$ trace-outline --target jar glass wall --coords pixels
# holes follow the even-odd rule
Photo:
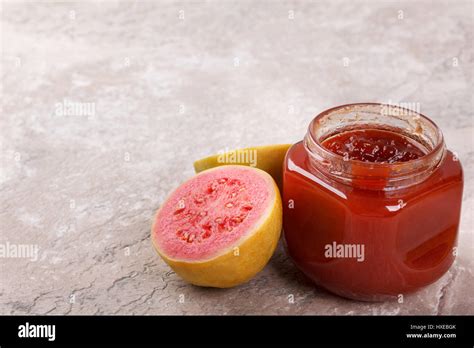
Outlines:
[[[435,281],[447,271],[453,262],[460,217],[463,183],[461,164],[451,151],[446,150],[441,131],[433,122],[421,114],[394,106],[379,104],[352,104],[330,109],[320,114],[311,122],[304,140],[292,146],[286,155],[283,177],[284,233],[288,253],[298,267],[317,284],[341,296],[362,300],[382,300],[410,292]],[[389,162],[365,162],[332,152],[323,145],[324,141],[338,134],[369,129],[405,137],[423,149],[424,155],[413,160]]]

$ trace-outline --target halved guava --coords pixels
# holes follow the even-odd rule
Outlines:
[[[189,282],[196,285],[216,287],[231,287],[247,281],[257,274],[266,265],[274,251],[280,236],[282,221],[282,211],[281,200],[278,188],[270,175],[263,171],[255,168],[237,165],[232,165],[214,168],[204,171],[185,182],[172,193],[157,212],[152,229],[152,241],[157,251],[176,273]]]

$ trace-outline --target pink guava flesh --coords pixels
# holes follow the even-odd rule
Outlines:
[[[191,261],[197,261],[209,259],[232,247],[243,237],[250,233],[263,215],[267,213],[268,207],[274,199],[272,182],[258,171],[247,167],[223,166],[203,173],[189,180],[176,189],[158,212],[153,232],[153,237],[160,251],[170,258],[178,260]]]

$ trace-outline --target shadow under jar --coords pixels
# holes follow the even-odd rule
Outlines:
[[[366,103],[340,106],[323,112],[311,122],[304,140],[293,145],[286,155],[283,178],[284,234],[288,253],[298,267],[317,284],[336,294],[349,298],[368,301],[385,300],[414,291],[437,280],[447,271],[454,261],[462,199],[463,179],[461,164],[455,155],[446,149],[441,131],[430,119],[416,112],[391,105]]]

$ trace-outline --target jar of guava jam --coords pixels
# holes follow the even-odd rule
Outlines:
[[[379,301],[397,297],[416,290],[437,280],[448,270],[454,261],[461,207],[463,184],[462,168],[458,158],[446,148],[441,131],[431,120],[419,113],[398,106],[370,103],[339,106],[323,112],[311,121],[304,140],[293,145],[287,153],[284,164],[283,180],[284,232],[287,251],[294,262],[310,279],[323,288],[347,298],[369,301]]]

